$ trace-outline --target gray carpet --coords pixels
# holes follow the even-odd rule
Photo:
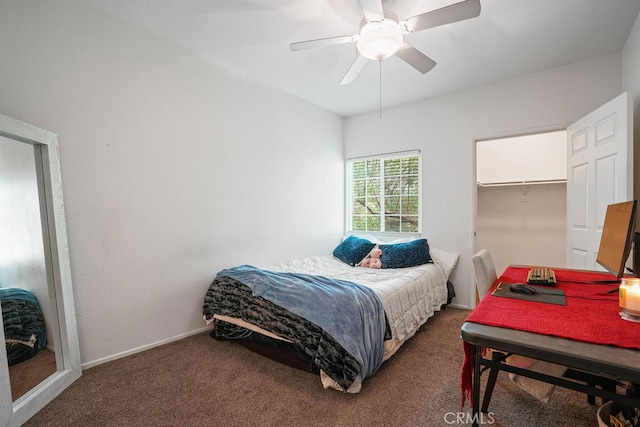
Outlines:
[[[390,360],[384,363],[376,375],[366,380],[360,394],[346,395],[336,390],[324,390],[314,374],[286,366],[256,354],[236,343],[215,341],[204,333],[86,370],[81,378],[28,422],[27,426],[328,426],[433,426],[466,425],[469,406],[460,416],[460,370],[463,357],[460,328],[469,311],[449,308],[438,313]],[[596,409],[587,403],[586,395],[557,387],[548,404],[543,404],[511,384],[506,374],[500,373],[485,425],[534,427],[557,426],[597,426]]]

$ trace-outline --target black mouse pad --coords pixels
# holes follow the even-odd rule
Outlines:
[[[536,286],[528,285],[536,289],[538,293],[534,294],[524,294],[511,291],[509,287],[511,283],[500,282],[492,294],[494,296],[518,299],[552,304],[561,305],[566,305],[566,299],[563,290],[547,287],[549,286]]]

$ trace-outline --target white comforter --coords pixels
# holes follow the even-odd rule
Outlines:
[[[398,269],[372,269],[360,267],[352,267],[332,256],[316,256],[283,262],[267,267],[268,270],[306,273],[345,280],[370,287],[380,296],[389,322],[393,339],[386,343],[384,360],[388,359],[405,341],[414,335],[421,325],[447,302],[447,292],[445,272],[437,264],[427,264],[414,267]]]
[[[283,262],[265,268],[273,271],[306,273],[350,281],[374,289],[381,299],[390,325],[392,339],[385,341],[384,360],[390,358],[406,340],[413,336],[426,321],[447,302],[447,279],[457,260],[457,255],[442,251],[442,265],[434,264],[426,264],[414,267],[395,269],[372,269],[361,267],[352,267],[332,256],[315,256]],[[324,388],[334,388],[340,390],[339,385],[321,371],[321,380]],[[358,393],[361,388],[361,379],[359,375],[347,392]]]

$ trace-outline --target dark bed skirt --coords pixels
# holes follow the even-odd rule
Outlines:
[[[292,343],[272,338],[226,322],[217,320],[216,325],[210,334],[211,337],[217,340],[223,340],[234,341],[252,351],[270,359],[288,366],[319,375],[320,371],[309,356],[300,348]]]
[[[455,296],[455,291],[453,283],[451,281],[447,281],[446,286],[447,284],[447,303],[440,308],[445,309],[447,305],[451,304],[452,300]]]

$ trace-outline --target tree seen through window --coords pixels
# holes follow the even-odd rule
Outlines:
[[[409,156],[386,158],[371,158],[351,161],[351,182],[352,186],[351,215],[351,229],[355,231],[406,232],[419,232],[419,217],[420,213],[419,198],[420,172],[418,155],[413,154]]]

